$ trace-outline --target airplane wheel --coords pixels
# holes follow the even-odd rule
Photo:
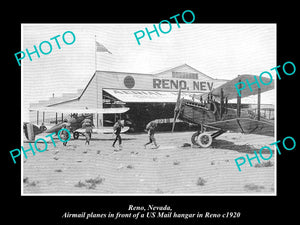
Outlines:
[[[198,136],[197,140],[198,144],[199,145],[204,148],[208,148],[212,143],[212,136],[210,134],[206,133],[202,133]]]
[[[191,140],[192,144],[195,145],[199,145],[197,141],[198,137],[200,133],[198,132],[196,132],[192,135]]]
[[[79,137],[79,132],[74,132],[73,135],[74,139],[78,139]]]

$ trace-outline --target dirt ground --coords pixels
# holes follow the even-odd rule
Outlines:
[[[190,143],[190,138],[193,132],[177,132],[173,133],[156,133],[156,138],[160,148],[154,149],[149,144],[145,150],[143,144],[149,140],[147,134],[122,134],[123,142],[122,150],[111,147],[114,138],[112,134],[93,134],[90,145],[85,145],[84,137],[80,136],[78,140],[71,139],[65,147],[55,136],[56,147],[49,141],[47,150],[43,152],[36,152],[35,157],[28,151],[28,158],[23,157],[22,186],[24,194],[78,195],[120,194],[147,195],[230,195],[239,194],[243,195],[254,194],[275,194],[275,174],[276,167],[274,158],[276,153],[274,152],[273,157],[267,161],[261,160],[262,164],[258,164],[256,160],[252,160],[253,166],[252,168],[247,161],[241,168],[243,171],[239,172],[234,160],[238,157],[248,155],[253,158],[255,149],[258,153],[261,147],[266,146],[275,141],[273,137],[234,133],[226,133],[216,138],[210,148],[201,148],[192,146],[182,147],[184,143]],[[44,149],[44,143],[38,143],[39,149]],[[27,149],[29,143],[24,143],[23,148]],[[263,156],[268,158],[269,153]]]

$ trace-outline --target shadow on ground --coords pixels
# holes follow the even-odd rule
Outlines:
[[[254,150],[255,151],[258,153],[260,149],[248,144],[238,145],[233,142],[228,141],[219,139],[214,139],[212,143],[211,148],[220,148],[224,149],[233,150],[242,153],[247,153],[254,154]],[[272,152],[273,153],[274,153],[273,149]]]

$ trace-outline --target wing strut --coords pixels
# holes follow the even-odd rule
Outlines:
[[[240,123],[239,119],[236,119],[236,121],[238,125],[241,130],[241,133],[245,133]]]
[[[37,111],[36,114],[37,126],[39,123],[39,111]]]
[[[224,95],[222,87],[220,90],[220,117],[221,121],[223,117],[224,105]]]
[[[172,127],[172,134],[173,132],[175,127],[176,121],[178,118],[180,113],[181,101],[180,96],[181,98],[181,86],[178,91],[177,101],[175,106],[174,113],[174,117]]]
[[[241,109],[241,97],[237,92],[237,117],[240,117]],[[240,82],[239,87],[240,90],[241,88],[241,79],[238,81]],[[240,93],[242,93],[241,91]]]

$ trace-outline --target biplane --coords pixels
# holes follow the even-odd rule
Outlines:
[[[274,88],[274,82],[268,85],[260,85],[260,89],[257,85],[252,85],[251,89],[243,89],[240,97],[234,85],[239,82],[245,82],[247,79],[249,83],[254,83],[254,75],[239,75],[238,77],[220,86],[208,93],[205,93],[199,96],[199,102],[194,101],[181,98],[181,90],[179,88],[177,100],[174,111],[174,117],[172,131],[173,133],[177,118],[182,121],[197,125],[198,129],[191,137],[191,142],[195,145],[207,148],[212,144],[213,139],[228,131],[246,133],[258,134],[270,136],[274,136],[274,121],[262,117],[260,112],[261,102],[261,93],[270,90]],[[241,98],[246,97],[251,95],[257,95],[257,113],[249,109],[242,109]],[[228,100],[234,99],[238,99],[236,104],[228,104]],[[266,83],[270,83],[270,79],[262,77],[262,82]],[[260,78],[257,75],[256,78]]]
[[[92,108],[79,109],[73,108],[72,109],[68,108],[61,108],[41,107],[39,108],[31,108],[30,111],[52,112],[70,114],[70,117],[65,119],[63,122],[55,124],[55,125],[47,129],[46,126],[38,126],[28,122],[23,122],[23,130],[26,138],[30,141],[34,141],[36,135],[43,133],[56,133],[56,135],[61,128],[65,125],[67,126],[71,133],[73,133],[73,138],[78,139],[80,135],[84,135],[85,129],[85,125],[84,127],[85,122],[90,122],[93,127],[93,114],[119,114],[127,112],[129,109],[128,107],[112,108],[101,108],[103,109],[96,108],[92,109]],[[93,133],[112,133],[113,131],[112,127],[103,127],[99,128],[93,129]],[[125,132],[129,130],[129,127],[123,127],[121,132]]]

